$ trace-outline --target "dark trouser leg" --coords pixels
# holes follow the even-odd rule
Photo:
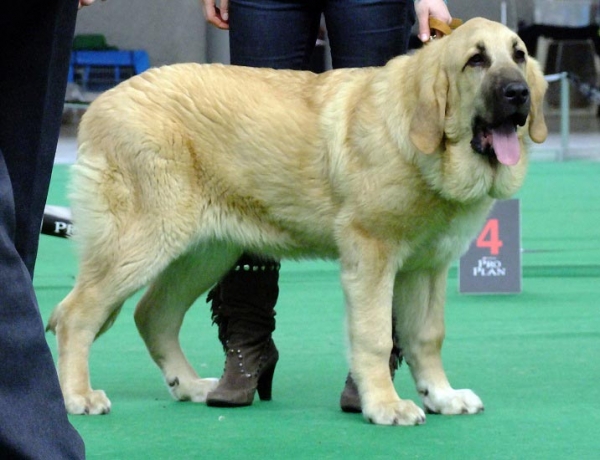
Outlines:
[[[0,7],[0,321],[0,450],[5,458],[84,459],[84,444],[68,420],[52,357],[48,348],[32,284],[41,221],[51,174],[60,125],[68,65],[77,8],[77,0],[49,0],[26,2],[9,2]]]
[[[319,30],[321,14],[325,16],[332,53],[333,67],[361,67],[383,65],[390,59],[407,51],[411,27],[415,20],[413,2],[406,0],[386,0],[367,2],[356,0],[335,0],[308,2],[265,0],[258,2],[246,0],[230,0],[230,41],[231,63],[237,65],[303,70],[308,68]],[[361,407],[354,383],[349,373],[347,381],[353,388],[344,388],[357,396],[350,405]],[[395,347],[391,352],[390,363],[399,362],[400,356]]]
[[[218,387],[207,396],[207,405],[230,406],[251,405],[257,388],[261,399],[271,399],[271,380],[278,354],[270,334],[275,330],[274,308],[278,295],[278,262],[259,258],[246,254],[238,262],[235,268],[214,288],[209,297],[212,301],[213,321],[219,325],[219,337],[226,352],[225,370]],[[308,69],[319,29],[320,6],[313,2],[283,2],[279,0],[264,0],[260,2],[244,0],[230,0],[230,46],[231,64],[256,67],[266,67],[290,69]]]
[[[366,2],[362,0],[327,0],[325,8],[325,19],[331,50],[333,68],[382,66],[392,58],[407,53],[411,30],[415,20],[415,15],[413,2],[409,0],[383,0]]]

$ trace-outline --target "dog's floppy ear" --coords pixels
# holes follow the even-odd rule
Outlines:
[[[428,154],[433,153],[442,141],[444,133],[444,128],[447,96],[448,92],[448,79],[446,73],[439,65],[439,59],[425,63],[419,67],[423,72],[416,75],[416,85],[417,103],[411,118],[409,137],[413,144],[422,152]]]
[[[528,85],[530,89],[531,98],[531,102],[529,126],[529,134],[532,140],[537,143],[542,143],[546,139],[548,132],[543,111],[544,97],[548,84],[545,79],[538,63],[535,59],[529,58],[527,62],[526,77]]]

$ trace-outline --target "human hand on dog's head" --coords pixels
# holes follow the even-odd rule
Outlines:
[[[219,7],[216,6],[216,0],[201,0],[204,15],[207,22],[215,26],[220,29],[226,30],[229,29],[228,18],[228,0],[219,0]]]
[[[423,42],[429,41],[432,34],[429,24],[429,18],[432,17],[437,19],[447,24],[451,24],[452,17],[444,0],[414,0],[415,11],[417,16],[419,30],[418,37]],[[436,37],[440,38],[444,35],[440,32],[436,31]]]

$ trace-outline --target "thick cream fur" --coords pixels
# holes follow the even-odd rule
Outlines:
[[[447,37],[430,44],[412,56],[397,57],[381,68],[335,70],[322,74],[213,65],[183,64],[153,69],[127,81],[97,98],[84,116],[79,131],[79,156],[73,168],[71,199],[81,266],[74,290],[57,306],[47,326],[58,334],[59,374],[66,403],[70,413],[106,413],[111,405],[102,390],[91,390],[87,358],[93,340],[111,326],[125,300],[140,288],[150,285],[135,314],[137,326],[175,399],[203,401],[216,381],[199,378],[184,356],[177,337],[187,308],[225,273],[244,250],[284,258],[339,258],[347,305],[351,369],[360,390],[364,416],[377,424],[422,424],[425,412],[411,401],[401,400],[394,390],[387,365],[391,344],[391,317],[394,309],[401,343],[426,410],[443,413],[476,413],[484,407],[472,391],[451,389],[439,358],[444,335],[443,312],[446,275],[450,262],[460,255],[482,224],[495,198],[508,198],[522,185],[528,160],[522,139],[522,160],[513,167],[493,163],[470,148],[472,118],[480,106],[488,74],[508,70],[522,74],[532,90],[532,111],[528,127],[518,129],[523,139],[528,129],[534,141],[542,142],[546,131],[541,110],[545,83],[536,63],[529,56],[525,63],[516,63],[510,55],[518,36],[499,24],[475,18]],[[490,68],[472,68],[464,65],[481,42],[493,60]]]

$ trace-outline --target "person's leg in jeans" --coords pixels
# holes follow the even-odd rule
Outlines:
[[[213,320],[219,327],[219,337],[226,354],[225,370],[217,388],[207,395],[207,405],[232,407],[252,404],[256,389],[263,400],[271,400],[271,385],[278,354],[272,336],[275,326],[275,306],[278,295],[279,262],[250,254],[244,254],[234,267],[209,294]],[[303,70],[308,68],[319,29],[321,10],[318,2],[279,0],[231,0],[229,6],[230,46],[230,62],[235,65]]]
[[[393,57],[407,53],[411,29],[415,20],[413,0],[329,0],[324,12],[332,56],[333,68],[354,67],[381,66]],[[360,399],[357,388],[349,372],[340,399],[340,406],[344,412],[361,412]],[[393,327],[393,346],[390,356],[390,370],[392,379],[402,359],[401,350],[397,344],[397,338]]]
[[[78,0],[46,0],[27,2],[8,2],[0,8],[0,322],[0,448],[3,458],[76,459],[85,457],[83,442],[68,420],[53,360],[45,338],[43,326],[32,285],[32,281],[41,222],[51,174],[62,114],[68,66]]]
[[[267,1],[231,0],[229,10],[230,46],[231,64],[258,67],[304,70],[308,69],[319,31],[321,13],[325,14],[332,52],[333,67],[360,67],[383,64],[396,55],[406,52],[414,15],[412,2],[404,0],[386,1],[342,0],[328,1],[278,0]],[[246,356],[260,357],[260,353],[250,350],[244,354],[244,343],[260,342],[255,336],[261,337],[269,341],[262,361],[276,362],[276,350],[270,336],[275,326],[273,307],[277,298],[277,275],[269,273],[265,276],[259,270],[253,277],[243,272],[244,267],[252,268],[261,265],[246,254],[243,261],[237,264],[235,270],[229,273],[211,294],[213,319],[219,326],[219,335],[228,355],[224,375],[218,388],[207,396],[207,404],[232,406],[251,404],[258,377],[246,380],[232,377],[236,368],[233,357],[237,356],[238,368],[248,369],[257,366],[248,366]],[[342,397],[342,408],[351,411],[360,411],[360,403],[354,383],[349,375]],[[245,317],[246,327],[240,325],[231,331],[231,318]],[[390,366],[395,369],[399,360],[399,351],[396,347],[392,352]],[[251,335],[245,334],[252,326],[256,332]],[[233,340],[227,338],[232,334],[238,336]],[[272,377],[270,365],[267,375]],[[255,288],[260,278],[260,289]],[[253,316],[256,324],[249,323]],[[235,347],[231,343],[242,344]]]
[[[265,67],[279,69],[305,70],[309,69],[310,60],[318,36],[322,7],[320,1],[292,0],[230,0],[230,64],[254,67]]]
[[[394,57],[406,53],[412,27],[415,21],[414,5],[412,0],[327,0],[324,12],[328,36],[331,49],[332,64],[334,68],[381,66]]]

